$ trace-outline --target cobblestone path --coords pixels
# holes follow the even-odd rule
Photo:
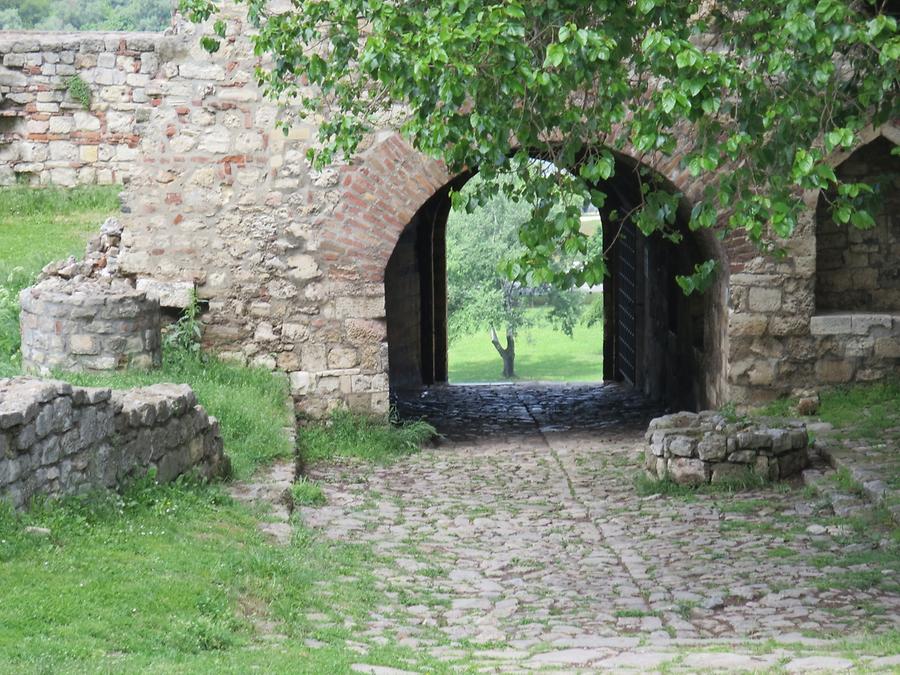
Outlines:
[[[302,511],[302,520],[328,538],[371,543],[381,560],[374,574],[391,603],[378,608],[357,635],[360,645],[398,643],[453,663],[459,658],[490,671],[557,669],[565,672],[631,667],[644,672],[664,667],[694,671],[709,669],[838,669],[863,665],[872,670],[900,668],[900,661],[869,649],[878,634],[896,637],[900,624],[900,562],[881,556],[891,532],[877,520],[839,521],[816,496],[793,485],[736,494],[639,496],[633,480],[640,464],[640,432],[610,429],[588,433],[546,433],[450,442],[384,467],[350,462],[315,467],[311,474],[326,489],[328,505]]]

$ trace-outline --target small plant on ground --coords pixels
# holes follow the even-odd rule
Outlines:
[[[312,506],[312,507],[324,505],[327,501],[324,492],[319,484],[304,477],[300,477],[296,482],[292,484],[290,489],[291,499],[294,506]]]
[[[393,424],[377,417],[358,414],[345,410],[336,410],[327,423],[316,423],[301,429],[298,438],[298,452],[301,465],[339,457],[355,457],[371,461],[384,462],[417,452],[423,444],[436,436],[434,427],[423,421],[412,421]]]

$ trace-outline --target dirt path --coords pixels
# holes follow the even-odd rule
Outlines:
[[[375,576],[391,603],[376,609],[356,638],[363,644],[393,642],[451,661],[463,657],[502,671],[551,667],[567,670],[632,667],[644,671],[675,664],[685,669],[840,669],[854,664],[836,641],[869,632],[879,634],[900,629],[900,571],[877,557],[877,533],[837,523],[816,498],[801,490],[772,488],[736,496],[638,497],[633,481],[639,458],[640,436],[632,432],[595,431],[590,435],[551,433],[447,444],[382,468],[352,462],[315,467],[311,475],[325,487],[329,505],[301,511],[304,523],[339,541],[369,542],[382,559]],[[900,666],[900,659],[876,661],[851,650],[855,662],[876,669]]]

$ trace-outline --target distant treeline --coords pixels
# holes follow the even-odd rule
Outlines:
[[[0,30],[14,30],[18,29],[60,31],[72,30],[79,31],[102,30],[127,31],[162,31],[170,25],[176,0],[0,0]]]

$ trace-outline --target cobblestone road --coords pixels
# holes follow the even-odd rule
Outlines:
[[[631,667],[644,671],[673,666],[691,671],[706,669],[838,669],[854,665],[876,670],[900,667],[900,659],[869,657],[867,642],[855,648],[851,642],[866,635],[894,635],[900,627],[900,571],[897,560],[884,555],[890,533],[873,512],[871,521],[836,519],[816,496],[794,485],[736,494],[640,496],[633,482],[640,463],[640,431],[608,427],[589,432],[548,432],[450,442],[384,467],[348,462],[315,467],[311,475],[327,490],[328,506],[302,512],[304,521],[329,538],[369,542],[385,561],[376,571],[378,583],[392,601],[376,611],[358,639],[375,644],[390,640],[451,662],[461,657],[500,671],[554,668],[565,671]]]

